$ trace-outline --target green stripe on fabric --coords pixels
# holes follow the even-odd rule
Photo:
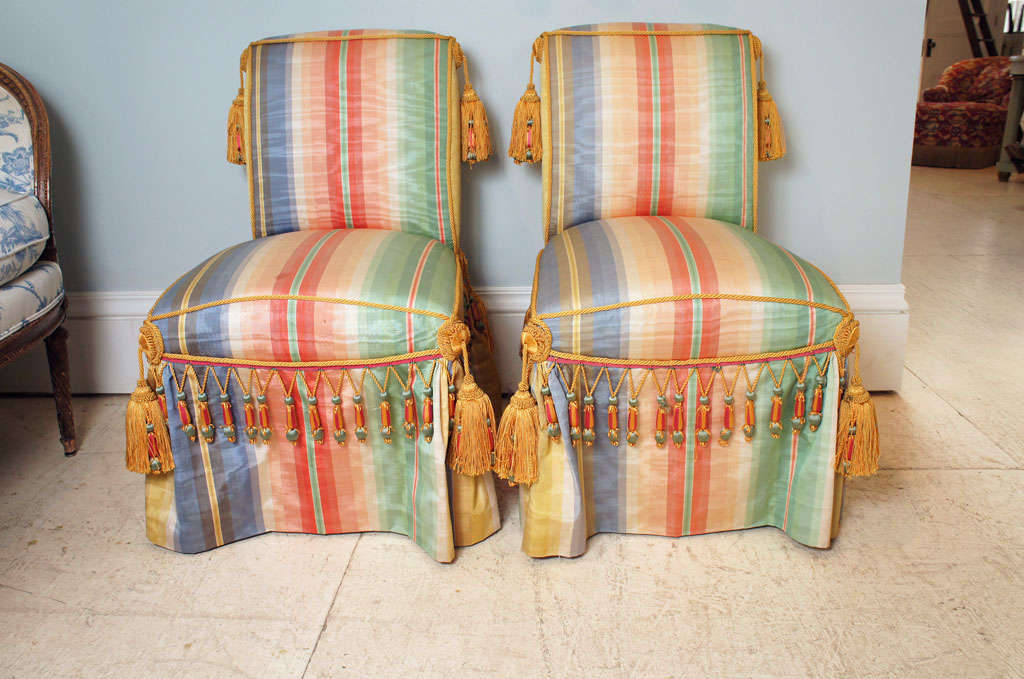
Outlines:
[[[349,41],[340,41],[339,66],[339,150],[342,184],[342,203],[344,224],[346,228],[354,228],[351,207],[351,191],[349,165],[348,136],[348,119],[347,94],[348,90],[347,75],[347,66],[349,47]],[[350,35],[348,30],[341,32],[345,36]]]
[[[318,476],[316,457],[316,444],[313,438],[308,407],[304,399],[300,396],[302,402],[301,409],[303,416],[305,436],[305,444],[307,456],[307,464],[316,525],[318,534],[326,534]],[[296,379],[300,394],[308,393],[306,383],[301,371],[296,371]]]
[[[683,535],[691,535],[692,527],[693,501],[693,490],[695,469],[696,439],[695,431],[689,427],[692,420],[688,424],[685,447],[686,456],[685,463],[685,475],[683,521],[682,529]],[[694,378],[689,380],[687,384],[686,403],[685,411],[688,417],[695,417],[693,404],[696,404],[698,396],[696,383],[699,379],[699,375],[695,373]]]
[[[700,277],[700,273],[690,245],[670,219],[659,217],[680,244],[680,250],[685,258],[689,279],[691,293],[698,294],[703,292]],[[693,330],[691,334],[691,356],[700,356],[701,343],[703,329],[702,325],[703,315],[703,300],[695,299],[691,301],[693,313],[692,314]]]
[[[292,360],[297,361],[302,360],[298,339],[297,319],[298,300],[290,299],[287,303],[287,321],[289,349]],[[304,277],[316,255],[333,235],[333,231],[328,231],[309,251],[300,266],[292,282],[290,293],[294,295],[299,294]]]
[[[707,207],[705,213],[707,217],[738,224],[742,224],[743,208],[743,148],[737,149],[737,142],[742,140],[743,100],[745,83],[741,75],[738,45],[733,36],[702,36],[706,49],[708,87],[709,127],[707,141],[709,148],[709,180]],[[747,174],[748,185],[753,179]]]
[[[652,118],[653,128],[652,151],[652,186],[651,191],[650,214],[657,214],[659,201],[661,166],[662,161],[661,156],[662,123],[661,116],[661,101],[660,70],[658,58],[657,37],[651,34],[648,39],[650,49],[652,78]]]

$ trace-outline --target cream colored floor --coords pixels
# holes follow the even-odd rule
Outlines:
[[[993,171],[913,170],[904,277],[911,307],[911,330],[903,392],[878,397],[886,467],[877,477],[849,483],[842,534],[829,552],[803,548],[772,528],[680,539],[603,535],[591,540],[588,553],[579,559],[531,561],[520,552],[515,493],[503,492],[504,529],[485,543],[460,551],[456,564],[441,567],[405,538],[382,534],[325,537],[270,534],[190,557],[150,546],[144,535],[141,480],[121,469],[123,398],[78,398],[75,403],[82,453],[67,462],[59,453],[51,404],[45,399],[0,399],[0,676],[434,676],[597,677],[750,676],[1024,676],[1024,314],[1024,180],[999,185]]]

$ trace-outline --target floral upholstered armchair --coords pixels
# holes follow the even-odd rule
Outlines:
[[[492,402],[476,381],[492,370],[485,316],[468,283],[460,241],[460,161],[485,160],[490,152],[486,115],[468,79],[460,94],[456,72],[465,59],[454,38],[426,32],[349,30],[283,36],[252,42],[241,56],[242,86],[229,114],[228,159],[246,166],[253,238],[210,257],[174,282],[153,306],[140,336],[140,381],[128,407],[128,468],[146,473],[147,533],[154,544],[192,553],[268,531],[323,533],[390,531],[408,535],[438,561],[451,561],[456,545],[472,544],[498,529],[498,517],[489,467],[494,440]]]
[[[76,446],[68,370],[67,333],[63,326],[67,312],[67,304],[54,236],[51,229],[50,176],[50,145],[48,117],[41,99],[30,83],[9,67],[0,64],[0,365],[6,364],[42,339],[45,343],[57,410],[60,438],[66,456],[75,455]]]
[[[817,267],[757,235],[758,161],[782,157],[786,148],[778,113],[764,83],[761,42],[748,31],[719,26],[632,23],[582,26],[543,33],[533,45],[533,60],[541,64],[540,93],[531,81],[516,111],[510,153],[517,161],[542,162],[544,247],[538,258],[531,304],[523,334],[523,378],[500,424],[494,471],[522,487],[523,549],[533,557],[583,554],[588,537],[600,531],[678,536],[771,525],[807,545],[826,548],[837,531],[844,476],[874,472],[878,451],[874,410],[855,370],[848,384],[846,360],[857,344],[858,327],[839,289]]]
[[[1008,57],[982,57],[960,61],[947,68],[936,86],[923,90],[922,101],[918,103],[914,137],[913,164],[943,167],[978,168],[989,166],[997,162],[1006,119],[1011,82]]]

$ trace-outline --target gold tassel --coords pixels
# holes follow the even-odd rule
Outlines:
[[[455,409],[455,439],[448,465],[457,473],[470,476],[480,475],[491,469],[491,461],[494,450],[494,433],[493,429],[494,415],[491,403],[485,392],[476,384],[467,367],[462,385],[459,389]]]
[[[460,102],[460,106],[462,129],[461,135],[462,153],[462,161],[467,163],[471,166],[478,162],[482,162],[489,159],[493,151],[486,111],[480,99],[468,78],[468,65],[465,65],[466,70],[466,82]]]
[[[494,471],[499,477],[507,480],[512,484],[532,484],[538,480],[538,441],[540,425],[538,405],[529,389],[529,372],[532,366],[529,350],[524,350],[521,379],[516,392],[503,412],[498,430],[498,437],[495,449]]]
[[[786,154],[786,145],[784,129],[774,100],[768,91],[764,75],[764,59],[762,46],[760,40],[755,36],[751,36],[753,55],[759,64],[759,76],[757,96],[758,136],[758,157],[760,161],[770,161],[783,158]]]
[[[508,153],[516,164],[527,163],[535,163],[541,161],[543,156],[543,147],[541,133],[541,115],[540,98],[534,86],[534,60],[540,63],[539,48],[543,43],[542,38],[538,38],[531,53],[529,82],[515,109]]]
[[[860,345],[856,347],[854,375],[842,401],[839,416],[835,469],[847,476],[869,476],[877,473],[880,450],[876,410],[868,391],[863,387],[859,373]]]
[[[126,468],[130,471],[147,474],[157,474],[172,471],[174,467],[170,438],[157,396],[145,379],[139,379],[135,390],[131,395],[126,414]]]
[[[227,128],[227,159],[230,164],[245,165],[246,161],[244,137],[244,74],[247,70],[248,48],[241,54],[239,71],[240,81],[240,86],[229,110]]]

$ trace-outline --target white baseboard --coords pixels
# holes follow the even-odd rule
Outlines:
[[[75,393],[126,393],[132,389],[137,378],[136,351],[139,326],[160,291],[70,292],[68,325],[72,389]],[[901,382],[909,319],[903,284],[883,285],[851,285],[840,286],[861,324],[862,348],[862,373],[866,386],[873,390],[898,390]],[[513,390],[519,374],[518,339],[530,297],[529,286],[479,287],[478,292],[489,309],[500,369],[507,391]],[[50,389],[45,355],[41,345],[0,370],[0,393],[48,393]]]

